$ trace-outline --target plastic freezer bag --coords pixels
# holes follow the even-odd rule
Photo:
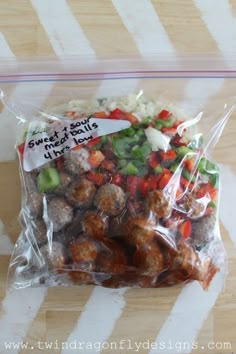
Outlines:
[[[9,270],[9,288],[43,285],[95,284],[110,287],[134,286],[141,287],[163,287],[198,280],[206,289],[215,274],[225,266],[225,255],[219,231],[219,168],[210,156],[234,107],[234,100],[227,95],[216,95],[206,100],[209,88],[222,73],[189,70],[186,60],[177,65],[177,70],[165,70],[164,64],[159,62],[134,60],[108,61],[82,61],[78,66],[72,61],[60,63],[48,62],[20,63],[18,67],[9,67],[9,73],[0,75],[2,101],[16,117],[17,138],[16,147],[19,159],[22,188],[22,199],[20,219],[22,230],[13,253]],[[184,95],[188,84],[196,89],[196,97],[186,102]]]

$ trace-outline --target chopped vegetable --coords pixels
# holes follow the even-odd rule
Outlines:
[[[97,150],[93,151],[92,150],[88,158],[88,162],[93,168],[97,168],[102,162],[105,158],[105,157],[101,151]]]
[[[123,175],[136,175],[138,174],[138,170],[136,166],[131,162],[130,162],[118,172]]]
[[[124,182],[124,177],[121,175],[117,173],[117,174],[112,175],[111,179],[111,183],[116,184],[114,185],[122,186]]]
[[[135,197],[139,189],[140,185],[142,179],[140,177],[134,176],[128,176],[127,178],[126,187],[126,191],[129,195],[129,199],[133,200]]]
[[[199,186],[199,188],[196,193],[197,198],[199,198],[199,199],[208,195],[209,195],[212,201],[214,201],[216,199],[217,193],[217,189],[213,188],[210,183],[206,183],[208,184],[203,184]]]
[[[23,156],[25,147],[25,142],[23,142],[23,143],[17,146],[17,149],[20,155]]]
[[[105,160],[101,163],[101,167],[106,170],[111,172],[114,171],[116,166],[114,161],[109,160]]]
[[[57,187],[60,183],[60,178],[57,169],[52,167],[48,167],[50,168],[43,169],[39,174],[37,178],[37,187],[38,191],[42,193],[47,192]]]
[[[188,154],[193,153],[193,150],[185,146],[181,146],[177,148],[176,147],[176,152],[178,157],[183,157]]]
[[[185,166],[189,173],[190,171],[190,174],[193,170],[194,164],[194,159],[192,158],[188,159],[185,161]]]
[[[140,183],[140,193],[142,198],[145,198],[146,197],[149,190],[149,184],[148,180],[144,179],[142,179]]]
[[[109,118],[111,119],[115,119],[119,120],[126,119],[126,113],[117,108],[116,109],[110,112]]]
[[[171,140],[171,144],[172,144],[177,147],[186,146],[186,143],[182,141],[182,137],[178,136],[176,136]]]
[[[183,177],[181,177],[180,180],[181,187],[183,187],[185,189],[192,190],[193,188],[193,183],[190,182],[190,181]]]
[[[128,120],[131,124],[133,124],[137,122],[137,118],[132,114],[130,113],[126,113],[126,118],[124,119]]]
[[[172,176],[170,172],[168,171],[169,172],[164,172],[161,177],[158,181],[157,186],[158,184],[158,188],[163,189],[164,189],[169,182]]]
[[[135,145],[131,150],[130,154],[132,159],[136,159],[140,161],[145,161],[147,158],[151,150],[151,147],[149,143],[147,142],[146,141],[143,145],[139,146],[140,145]]]
[[[163,170],[161,166],[160,165],[156,165],[158,166],[154,167],[154,173],[158,175],[158,174],[162,173]]]
[[[100,118],[104,119],[108,118],[108,116],[106,112],[95,112],[92,116],[95,118]]]
[[[176,129],[172,127],[163,127],[162,129],[161,127],[161,132],[171,137],[175,136],[176,134]]]
[[[165,110],[163,110],[158,114],[158,118],[160,119],[164,119],[163,120],[168,118],[170,114],[170,112],[169,111],[164,109]]]
[[[182,172],[182,174],[183,178],[184,178],[189,181],[195,182],[196,178],[193,174],[190,173],[187,169],[183,169]]]
[[[96,172],[90,171],[89,171],[86,176],[88,180],[92,181],[95,185],[99,186],[103,185],[105,181],[104,180],[104,174]]]
[[[162,162],[175,160],[176,156],[176,152],[173,150],[169,150],[165,152],[166,151],[163,151],[159,152],[159,155]]]
[[[179,227],[179,232],[181,236],[185,239],[188,239],[190,237],[192,230],[192,226],[190,220],[186,220],[184,221],[183,222]]]
[[[170,139],[169,137],[161,133],[161,132],[154,128],[148,127],[145,131],[146,136],[148,141],[151,145],[152,147],[152,151],[157,151],[160,149],[166,151],[167,151],[169,147],[169,143]]]
[[[153,168],[157,167],[159,163],[158,162],[157,154],[155,152],[151,152],[149,156],[148,162],[149,160],[149,166]]]

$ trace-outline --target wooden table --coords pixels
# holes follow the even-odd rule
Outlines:
[[[27,349],[4,349],[4,341],[27,342],[33,353],[64,353],[69,351],[56,350],[56,345],[66,341],[71,344],[74,340],[88,342],[115,342],[119,349],[115,350],[104,346],[103,352],[112,353],[131,353],[135,350],[126,348],[130,345],[135,349],[135,342],[148,342],[138,352],[143,354],[151,352],[147,347],[153,341],[163,341],[168,345],[176,346],[180,353],[236,353],[236,272],[234,211],[236,172],[236,119],[234,115],[225,130],[221,142],[216,148],[215,156],[223,168],[222,217],[221,230],[228,256],[228,274],[223,292],[219,293],[219,281],[217,277],[208,293],[203,293],[197,284],[192,284],[184,289],[180,288],[160,289],[132,289],[110,290],[89,286],[85,287],[44,289],[28,289],[5,295],[5,288],[7,271],[12,244],[16,241],[19,230],[17,221],[20,205],[20,186],[17,163],[11,151],[12,161],[4,161],[0,163],[0,216],[5,228],[5,233],[10,237],[1,236],[0,267],[0,353],[29,353]],[[214,2],[210,0],[181,1],[141,0],[86,0],[58,0],[6,1],[0,0],[0,65],[3,57],[46,55],[56,55],[60,57],[66,54],[101,56],[111,54],[132,54],[144,56],[149,52],[161,53],[200,52],[221,52],[227,63],[230,58],[229,51],[236,49],[235,31],[236,27],[236,0]],[[197,342],[199,348],[191,351],[183,348],[183,342]],[[175,348],[152,351],[152,353],[176,353]],[[53,349],[46,349],[42,342],[39,346],[38,341],[53,343]],[[89,353],[99,352],[97,344]],[[121,340],[124,340],[126,349],[122,350]],[[70,352],[85,353],[85,349],[76,351]]]

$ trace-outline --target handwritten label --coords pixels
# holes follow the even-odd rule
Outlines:
[[[51,124],[35,121],[30,124],[27,134],[25,144],[23,163],[24,170],[28,172],[45,164],[61,156],[77,145],[84,144],[98,137],[114,133],[130,127],[130,122],[125,120],[95,119],[97,118],[85,118],[72,121],[63,121],[59,120]]]

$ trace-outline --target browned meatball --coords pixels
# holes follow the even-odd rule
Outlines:
[[[149,276],[153,276],[158,274],[164,270],[164,258],[162,252],[159,247],[155,241],[152,241],[138,248],[134,255],[133,260],[134,265],[140,270],[141,274],[144,274]]]
[[[68,174],[64,172],[61,172],[59,175],[60,180],[60,184],[55,188],[54,188],[53,192],[58,194],[62,194],[66,191],[65,190],[69,185],[72,181],[72,177]]]
[[[100,239],[104,238],[105,235],[108,227],[108,217],[102,215],[95,211],[87,211],[83,216],[81,220],[82,228],[85,234],[86,234],[96,239]]]
[[[42,215],[43,207],[43,194],[41,194],[37,192],[29,192],[27,196],[27,207],[32,217],[38,217]]]
[[[172,250],[170,253],[170,269],[173,274],[177,273],[176,274],[177,279],[178,278],[180,273],[182,278],[183,279],[188,279],[201,280],[201,273],[202,269],[200,261],[196,252],[194,248],[186,243],[185,241],[181,240],[179,240],[177,244],[177,250]]]
[[[115,216],[121,213],[124,208],[126,204],[126,197],[124,192],[121,187],[117,186],[113,184],[106,184],[99,188],[99,189],[96,195],[95,200],[95,206],[100,210],[106,214],[108,215]]]
[[[86,264],[94,262],[97,256],[98,252],[98,246],[96,242],[92,239],[86,238],[87,237],[82,237],[72,242],[69,247],[70,254],[72,259],[74,263],[79,264],[84,263],[85,261]]]
[[[69,275],[72,281],[76,284],[82,285],[83,284],[88,284],[86,285],[92,284],[94,283],[93,276],[91,273],[83,271],[79,271],[75,270],[69,272]]]
[[[80,148],[82,149],[75,150],[71,149],[68,153],[64,155],[64,166],[66,170],[70,173],[74,175],[77,175],[86,171],[90,170],[90,165],[87,160],[88,160],[89,154],[88,150],[84,148]]]
[[[64,247],[61,243],[53,241],[51,244],[43,245],[40,249],[41,254],[45,261],[48,268],[51,269],[59,269],[63,267],[65,263],[66,259],[66,255],[65,257],[66,252]]]
[[[204,214],[205,208],[204,204],[197,201],[194,196],[190,193],[187,193],[183,198],[183,200],[180,205],[184,210],[188,217],[193,218],[198,218],[202,216]]]
[[[47,229],[45,224],[43,220],[41,219],[34,219],[31,221],[31,225],[32,237],[36,239],[37,243],[41,243],[47,241]]]
[[[130,218],[127,224],[126,225],[126,240],[130,243],[136,246],[142,245],[150,240],[154,237],[155,233],[156,224],[154,220],[142,216],[138,216],[136,217]]]
[[[70,203],[74,206],[79,207],[89,207],[92,203],[95,196],[96,189],[93,183],[90,181],[84,178],[82,178],[73,183],[69,188],[67,194],[67,198]]]
[[[50,200],[48,204],[48,216],[49,220],[52,224],[54,233],[59,231],[69,224],[70,224],[73,218],[73,210],[71,207],[64,199],[60,198],[55,198],[51,200]]]
[[[100,251],[97,257],[96,262],[96,269],[98,272],[111,273],[124,273],[124,272],[126,268],[127,260],[124,250],[118,243],[113,240],[105,240],[102,244],[104,248],[104,249]]]
[[[160,218],[166,217],[170,215],[171,211],[171,209],[168,201],[165,197],[162,190],[156,190],[149,192],[149,193],[146,200],[147,208],[153,212]]]
[[[216,223],[216,215],[212,214],[208,216],[205,216],[196,221],[192,222],[192,238],[195,246],[199,248],[202,248],[208,244],[216,238],[216,229],[215,231]]]

